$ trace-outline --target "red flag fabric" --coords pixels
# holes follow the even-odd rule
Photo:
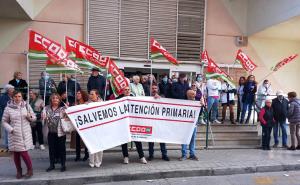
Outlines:
[[[201,54],[201,63],[204,64],[208,64],[209,60],[208,54],[207,50],[204,50]]]
[[[52,64],[60,64],[58,65],[62,68],[59,69],[61,71],[65,70],[63,68],[67,71],[77,71],[81,72],[80,68],[78,66],[74,61],[69,58],[68,57],[69,53],[62,47],[62,45],[50,39],[49,39],[42,35],[32,30],[30,30],[29,35],[29,49],[32,50],[42,52],[46,52],[48,57],[51,61]],[[58,69],[58,67],[57,66],[57,71]],[[48,61],[47,64],[49,63]]]
[[[122,94],[122,91],[124,88],[129,86],[128,82],[124,75],[122,71],[120,71],[120,70],[112,59],[110,59],[108,65],[108,72],[113,76],[111,77],[115,80],[111,81],[114,83],[112,85],[114,86],[116,91],[115,91],[118,95]]]
[[[293,54],[295,55],[292,55],[284,59],[277,63],[275,67],[274,66],[273,71],[276,71],[285,65],[289,63],[297,57],[298,57],[298,54]]]
[[[72,52],[74,52],[76,56],[76,58],[80,59],[84,59],[89,61],[93,63],[95,65],[102,68],[106,68],[107,65],[110,58],[109,57],[105,57],[99,52],[97,50],[90,46],[86,44],[76,40],[69,37],[66,37],[65,39],[66,43],[66,47],[67,51]]]
[[[158,43],[155,39],[151,38],[150,41],[151,48],[150,46],[151,52],[151,59],[153,59],[158,58],[163,56],[164,57],[171,63],[175,65],[179,65],[179,63],[167,50]]]
[[[236,61],[240,63],[246,71],[251,72],[258,66],[243,52],[242,51],[240,48],[237,53],[236,60]]]

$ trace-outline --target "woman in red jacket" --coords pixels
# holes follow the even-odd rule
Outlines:
[[[270,147],[270,141],[272,129],[275,123],[273,110],[271,104],[272,106],[272,101],[271,99],[267,99],[265,102],[265,105],[261,110],[259,114],[259,121],[261,122],[262,130],[262,149],[265,150],[271,150]]]

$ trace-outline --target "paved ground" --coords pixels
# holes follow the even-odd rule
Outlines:
[[[191,185],[300,185],[300,171],[292,171],[290,172],[273,172],[265,173],[243,174],[238,175],[218,176],[192,177],[178,178],[157,179],[151,180],[130,181],[114,182],[103,183],[91,184],[88,185],[182,185],[186,184]]]
[[[28,180],[16,180],[14,163],[10,157],[0,157],[0,185],[11,184],[74,184],[81,184],[105,182],[133,180],[161,179],[179,177],[206,176],[240,174],[260,172],[268,172],[290,170],[296,170],[300,169],[300,151],[290,151],[279,149],[268,151],[264,151],[256,149],[246,149],[242,150],[204,150],[196,151],[200,161],[177,161],[180,154],[180,150],[168,150],[171,161],[167,162],[157,159],[145,165],[139,163],[136,151],[130,153],[130,164],[126,165],[122,163],[122,158],[121,153],[104,153],[103,164],[100,168],[90,168],[87,162],[73,162],[74,155],[67,155],[67,171],[63,173],[59,172],[59,169],[49,173],[44,170],[49,166],[48,152],[37,150],[29,151],[32,157],[34,170],[34,176]],[[157,150],[156,157],[160,157],[160,154]]]

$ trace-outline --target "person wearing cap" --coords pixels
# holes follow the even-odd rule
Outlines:
[[[270,143],[272,128],[275,124],[274,116],[274,112],[272,106],[272,100],[269,98],[268,97],[265,101],[265,105],[261,110],[259,114],[259,120],[261,124],[262,128],[262,149],[265,150],[271,150],[270,147]]]
[[[289,150],[293,150],[300,149],[300,137],[299,133],[300,125],[300,101],[297,97],[297,96],[296,92],[289,92],[288,95],[289,104],[288,113],[288,120],[290,124],[290,130],[291,142],[291,146],[287,149]],[[297,146],[296,143],[296,139],[297,141]]]
[[[14,86],[10,85],[11,84],[6,84],[4,87],[4,95],[3,93],[0,97],[0,122],[2,119],[3,114],[4,112],[5,107],[6,109],[7,103],[11,100],[12,100],[14,91],[14,89],[15,91]],[[4,146],[8,149],[8,133],[5,129],[1,129],[3,134],[2,133],[3,138],[3,142]],[[2,127],[2,124],[1,125]]]
[[[89,94],[91,90],[94,89],[98,90],[98,92],[99,92],[102,99],[104,99],[105,90],[106,86],[106,78],[99,74],[99,69],[97,68],[93,68],[87,84],[87,89]]]
[[[273,129],[274,143],[273,147],[276,148],[277,148],[279,143],[278,134],[278,127],[280,126],[282,134],[282,147],[287,148],[287,135],[286,126],[287,128],[286,122],[288,110],[288,100],[284,98],[284,95],[282,90],[278,90],[276,94],[277,97],[276,98],[272,100],[272,106],[274,113],[275,124]]]
[[[184,75],[183,73],[179,75],[178,81],[172,84],[171,90],[172,98],[177,99],[185,99],[187,98],[186,94],[187,90],[188,92],[189,86],[187,82],[187,78],[185,73]]]

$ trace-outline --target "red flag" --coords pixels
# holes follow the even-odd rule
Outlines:
[[[239,49],[237,53],[236,60],[236,61],[240,63],[246,71],[251,72],[258,66],[244,53],[243,53],[241,49]]]
[[[277,63],[275,67],[274,66],[273,71],[277,71],[279,69],[293,60],[299,55],[297,54],[293,54],[295,55],[292,55],[284,59]]]
[[[81,42],[76,40],[69,37],[66,37],[66,47],[67,51],[72,52],[73,52],[76,54],[76,58],[83,59],[87,60],[91,62],[95,65],[102,68],[106,68],[107,65],[110,58],[109,57],[105,57],[99,52],[95,49],[92,47]]]
[[[114,79],[113,82],[114,87],[116,87],[116,92],[118,95],[122,94],[122,90],[129,85],[127,80],[124,75],[122,71],[121,72],[115,63],[111,58],[109,61],[108,70],[108,72],[111,74],[113,79]]]
[[[81,71],[77,64],[67,56],[70,54],[62,47],[62,45],[54,41],[49,39],[38,33],[34,31],[30,30],[29,35],[29,49],[32,50],[47,53],[48,58],[50,59],[52,64],[58,64],[66,69],[66,71]],[[62,67],[60,70],[64,70]]]
[[[201,54],[201,63],[204,64],[208,64],[209,60],[208,54],[207,50],[204,50]]]
[[[151,52],[151,59],[153,59],[158,58],[163,56],[171,63],[175,65],[179,65],[179,62],[164,48],[154,39],[152,38],[151,37],[150,42],[151,48],[150,46]]]

